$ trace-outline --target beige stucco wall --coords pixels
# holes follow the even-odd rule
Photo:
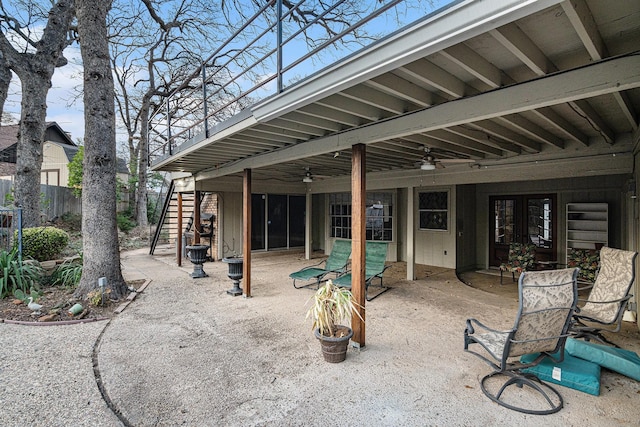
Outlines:
[[[63,148],[56,144],[46,142],[43,147],[43,157],[41,177],[41,184],[47,184],[45,175],[45,171],[49,171],[49,185],[58,185],[64,187],[68,187],[68,181],[69,173],[67,165],[68,161]],[[52,181],[51,178],[57,171],[59,182]]]

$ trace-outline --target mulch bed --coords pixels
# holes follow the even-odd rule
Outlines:
[[[43,306],[39,315],[34,314],[24,303],[11,296],[0,300],[0,319],[4,320],[26,322],[66,322],[76,320],[85,320],[108,319],[114,316],[116,310],[126,298],[118,300],[105,299],[104,305],[93,306],[87,301],[78,301],[73,296],[74,290],[63,287],[47,287],[43,289],[43,294],[36,302]],[[83,307],[83,311],[75,315],[71,315],[68,310],[76,303],[80,303]],[[142,280],[127,283],[129,287],[137,288],[145,282]]]

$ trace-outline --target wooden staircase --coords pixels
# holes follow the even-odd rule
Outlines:
[[[178,194],[175,190],[173,181],[169,186],[157,228],[152,240],[149,254],[153,255],[157,244],[168,244],[175,247],[178,236]],[[195,197],[194,192],[184,192],[182,195],[182,232],[186,245],[193,244],[194,229],[193,224],[194,219]],[[209,193],[201,193],[201,212],[206,211],[217,216],[217,195]],[[214,226],[213,235],[211,239],[207,236],[203,234],[200,240],[201,244],[210,244],[212,257],[216,255],[216,231]]]
[[[178,226],[178,194],[175,190],[174,182],[172,182],[167,193],[157,228],[152,240],[149,254],[153,255],[158,244],[167,244],[175,246],[178,235],[177,224]],[[182,218],[183,234],[193,232],[193,221],[194,215],[195,197],[193,192],[182,193]],[[187,238],[187,244],[191,243]]]

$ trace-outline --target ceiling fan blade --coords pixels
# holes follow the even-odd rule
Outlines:
[[[476,161],[472,159],[438,159],[437,162],[444,163],[475,163]]]

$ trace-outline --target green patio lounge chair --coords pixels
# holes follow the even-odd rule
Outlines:
[[[346,267],[351,253],[351,240],[335,240],[333,247],[329,256],[325,262],[324,268],[319,267],[321,263],[307,267],[292,273],[288,276],[293,279],[293,285],[297,289],[309,286],[315,283],[317,288],[328,274],[333,273],[337,275],[346,271]],[[296,280],[303,281],[313,281],[301,286],[296,286]]]
[[[366,241],[365,266],[365,272],[366,300],[370,301],[390,289],[390,288],[383,285],[383,277],[384,271],[391,266],[385,266],[385,262],[387,254],[387,242],[378,242]],[[351,289],[352,276],[351,273],[347,273],[333,280],[334,285]],[[368,289],[372,282],[375,278],[379,278],[381,291],[370,298],[368,294]]]

